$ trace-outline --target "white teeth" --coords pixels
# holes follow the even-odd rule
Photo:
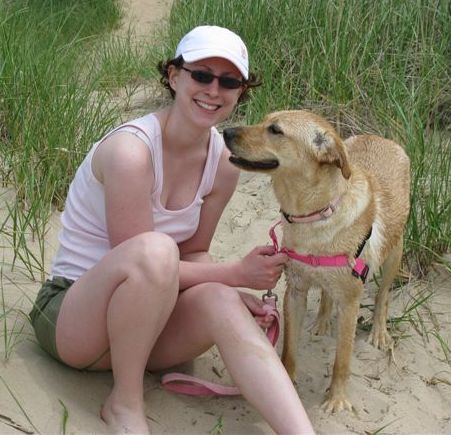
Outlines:
[[[215,105],[211,105],[201,101],[197,100],[196,99],[196,103],[201,107],[207,110],[215,110],[220,106]]]

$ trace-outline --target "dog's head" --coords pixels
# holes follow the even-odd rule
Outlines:
[[[343,177],[348,179],[351,174],[346,150],[343,143],[331,125],[323,118],[307,111],[283,111],[270,114],[260,124],[244,127],[230,128],[224,129],[224,137],[226,145],[232,153],[230,160],[233,164],[245,170],[264,172],[269,172],[273,177],[282,172],[286,176],[304,171],[307,176],[308,172],[314,177],[321,173],[321,169],[326,165],[340,168]]]

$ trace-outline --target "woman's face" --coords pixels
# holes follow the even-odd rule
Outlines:
[[[190,72],[183,69],[178,69],[172,66],[169,71],[169,83],[176,93],[174,104],[198,127],[209,128],[225,120],[232,112],[244,88],[240,87],[237,89],[228,89],[220,86],[217,78],[210,83],[201,83],[193,79]],[[192,71],[202,71],[209,72],[217,76],[225,76],[237,79],[242,81],[242,77],[238,69],[228,60],[221,58],[209,58],[203,60],[191,63],[186,63],[182,66]]]

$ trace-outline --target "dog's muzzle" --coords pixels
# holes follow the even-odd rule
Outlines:
[[[239,156],[236,149],[236,139],[239,138],[241,129],[238,127],[236,128],[228,128],[224,129],[223,134],[224,140],[227,147],[231,152],[233,154],[229,157],[229,161],[236,166],[243,169],[252,170],[268,170],[277,168],[279,166],[279,162],[277,160],[273,159],[255,161],[253,160],[249,160]]]
[[[229,158],[229,161],[233,164],[243,169],[266,170],[274,169],[278,167],[280,163],[276,160],[272,160],[254,161],[247,160],[232,154]]]

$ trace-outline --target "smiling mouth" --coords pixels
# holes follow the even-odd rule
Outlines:
[[[252,161],[241,158],[234,155],[229,156],[229,161],[233,164],[243,169],[253,169],[268,170],[277,168],[279,166],[279,162],[276,160],[270,160]]]
[[[220,105],[210,104],[204,102],[200,100],[195,100],[196,104],[200,107],[206,110],[211,111],[216,111],[221,107]]]

